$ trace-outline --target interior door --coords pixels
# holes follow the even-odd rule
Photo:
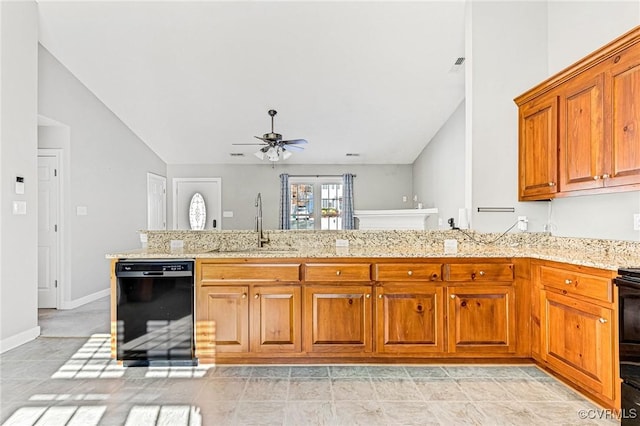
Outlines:
[[[38,308],[57,308],[58,294],[58,258],[59,254],[58,235],[58,216],[59,192],[58,177],[59,161],[57,155],[38,155]]]
[[[192,197],[196,193],[200,193],[204,199],[206,212],[206,216],[205,229],[221,229],[221,178],[173,178],[173,228],[181,230],[190,229],[189,213],[189,209]]]
[[[147,209],[148,213],[147,226],[148,230],[166,230],[166,178],[152,173],[147,173]]]

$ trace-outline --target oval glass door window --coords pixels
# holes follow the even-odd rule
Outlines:
[[[201,194],[196,192],[193,196],[190,203],[189,210],[189,217],[190,225],[192,230],[203,230],[205,226],[206,220],[206,208],[204,200]]]

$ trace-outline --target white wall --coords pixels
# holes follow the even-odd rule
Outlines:
[[[70,257],[68,261],[70,282],[64,301],[68,308],[102,294],[109,288],[109,264],[105,257],[106,253],[141,246],[137,231],[146,228],[146,177],[147,171],[166,176],[166,164],[117,117],[44,48],[39,46],[38,78],[39,88],[38,113],[69,127],[70,138],[66,152],[70,170],[66,170],[70,187],[66,189],[66,222],[65,239]],[[87,206],[87,216],[76,216],[76,206]],[[51,147],[50,138],[43,137],[43,146]],[[41,129],[43,136],[53,129]]]
[[[640,2],[589,1],[591,2],[549,2],[548,30],[549,38],[548,75],[553,75],[636,26],[640,23]],[[640,240],[640,232],[633,230],[632,223],[633,213],[640,213],[640,191],[627,193],[573,197],[553,200],[551,220],[555,235],[581,237],[630,240]]]
[[[442,219],[442,228],[448,228],[447,220],[453,217],[458,224],[458,209],[465,207],[465,102],[463,101],[418,157],[413,165],[413,183],[414,193],[418,195],[425,207],[436,207],[439,211],[438,217]],[[433,229],[438,229],[438,221],[429,219],[428,228]]]
[[[0,232],[2,236],[0,246],[0,353],[39,336],[37,313],[37,126],[37,7],[35,2],[4,2],[0,3],[0,185]],[[27,205],[27,215],[12,215],[12,204],[14,200],[25,201]],[[14,189],[16,175],[25,177],[25,195],[16,195]]]
[[[472,47],[470,52],[466,52],[467,57],[466,70],[472,74],[466,80],[467,103],[471,102],[473,114],[470,120],[472,148],[471,160],[472,174],[471,203],[472,225],[475,230],[496,232],[505,230],[515,223],[519,215],[528,215],[530,231],[542,231],[546,221],[547,203],[518,203],[517,198],[518,166],[518,142],[517,107],[513,101],[515,97],[547,77],[547,4],[543,2],[483,2],[471,2],[470,20]],[[515,207],[515,213],[477,213],[477,207]]]
[[[254,204],[257,193],[261,192],[263,204],[263,221],[265,229],[278,229],[279,184],[279,174],[286,173],[293,175],[340,175],[344,173],[353,173],[357,175],[354,181],[354,204],[356,209],[386,209],[411,208],[411,203],[402,203],[402,196],[406,195],[411,201],[412,187],[412,165],[288,165],[281,163],[272,168],[270,164],[262,165],[167,165],[168,189],[168,214],[172,216],[172,179],[187,177],[222,177],[222,210],[233,211],[234,218],[223,218],[222,229],[253,229],[255,221],[255,211]],[[173,222],[170,216],[168,228],[172,229]]]

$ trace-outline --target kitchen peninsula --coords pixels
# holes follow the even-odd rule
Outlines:
[[[607,406],[619,408],[619,386],[617,358],[617,303],[612,279],[618,267],[640,265],[638,243],[560,238],[540,233],[508,234],[490,245],[497,235],[454,231],[268,231],[269,244],[257,249],[254,231],[147,231],[148,247],[138,250],[107,255],[114,260],[125,258],[186,258],[195,260],[196,354],[201,363],[379,363],[474,362],[511,363],[536,362]],[[444,253],[444,239],[458,240],[457,253]],[[170,250],[172,240],[182,240],[184,247],[181,251]],[[112,321],[113,349],[117,325]],[[112,289],[115,293],[115,277],[112,272]]]

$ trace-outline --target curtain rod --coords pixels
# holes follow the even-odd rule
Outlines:
[[[289,177],[318,177],[316,178],[323,177],[340,177],[344,176],[342,174],[336,175],[315,175],[311,174],[303,175],[297,175],[289,174]],[[358,176],[354,174],[351,176],[355,177]]]

